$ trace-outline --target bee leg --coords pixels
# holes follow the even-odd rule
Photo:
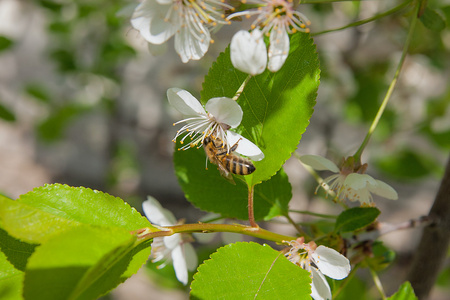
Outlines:
[[[228,152],[233,152],[237,149],[239,141],[243,139],[241,137],[229,150]]]

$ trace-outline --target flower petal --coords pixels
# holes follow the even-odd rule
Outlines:
[[[170,88],[167,92],[167,96],[170,104],[181,113],[186,116],[190,116],[207,115],[204,109],[198,100],[188,92],[184,90],[177,88]]]
[[[376,185],[374,186],[370,185],[369,190],[373,193],[385,198],[392,200],[396,200],[398,199],[398,195],[394,188],[393,188],[389,185],[379,180],[375,179],[376,183]]]
[[[261,74],[265,70],[267,63],[267,51],[262,34],[259,29],[255,29],[250,33],[243,30],[238,31],[232,38],[230,46],[230,56],[233,66],[240,71],[253,75]]]
[[[144,213],[151,223],[162,226],[170,226],[176,224],[176,219],[174,215],[168,210],[163,208],[160,204],[154,197],[148,196],[146,201],[142,203]]]
[[[235,151],[239,154],[246,156],[255,161],[259,161],[263,159],[264,157],[264,153],[253,143],[247,139],[236,133],[228,130],[226,134],[227,134],[227,142],[228,142],[230,147],[231,147],[238,142],[238,145]]]
[[[230,98],[224,97],[216,97],[218,98],[213,98],[208,101],[205,106],[206,110],[214,116],[217,122],[227,124],[233,128],[238,127],[242,119],[243,112],[240,106],[237,102]]]
[[[323,274],[319,271],[312,267],[311,270],[312,277],[311,290],[311,297],[315,300],[324,300],[331,299],[331,291],[327,281]]]
[[[284,64],[288,56],[290,46],[289,41],[289,37],[287,32],[283,25],[279,27],[272,29],[270,36],[270,44],[268,54],[269,60],[268,64],[268,68],[271,72],[275,72],[279,70]]]
[[[327,276],[331,278],[340,280],[348,276],[351,268],[350,264],[348,259],[335,250],[321,245],[314,250],[311,255],[314,259],[314,262],[322,273]]]
[[[173,249],[182,242],[181,235],[179,234],[174,234],[170,236],[163,237],[163,242],[166,248],[171,250]]]
[[[181,58],[183,63],[187,63],[190,60],[197,60],[201,59],[208,50],[211,39],[209,30],[205,26],[200,23],[196,23],[187,19],[186,22],[190,22],[190,24],[183,24],[175,36],[175,51],[179,54]]]
[[[165,19],[168,12],[172,5],[162,5],[157,2],[152,0],[148,0],[140,4],[136,9],[131,20],[132,26],[139,31],[142,36],[150,43],[155,44],[161,44],[165,42],[174,35],[181,26],[178,14],[171,14],[171,18],[168,20]]]
[[[173,250],[171,254],[173,262],[173,265],[177,279],[182,283],[187,286],[188,280],[188,273],[186,261],[183,251],[182,246],[180,245],[176,247]]]
[[[193,271],[197,268],[198,264],[198,258],[194,248],[191,243],[183,243],[182,246],[184,253],[185,258],[187,266],[187,268],[189,271]]]
[[[344,182],[345,186],[355,190],[356,191],[363,189],[368,189],[369,186],[374,186],[377,184],[375,179],[369,175],[365,174],[351,173],[346,178]]]
[[[323,157],[314,155],[304,155],[300,157],[300,161],[307,165],[311,166],[313,169],[321,171],[324,170],[328,170],[338,174],[339,170],[339,169],[336,164],[335,164],[331,161]]]

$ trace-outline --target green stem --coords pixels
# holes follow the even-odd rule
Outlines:
[[[296,237],[288,236],[279,234],[257,227],[253,227],[237,224],[210,224],[201,223],[197,224],[187,224],[163,227],[159,227],[162,231],[151,232],[155,229],[149,227],[137,230],[140,241],[142,241],[158,237],[170,236],[177,233],[188,233],[199,232],[203,233],[220,232],[229,232],[238,233],[280,243],[284,243],[296,239]]]
[[[252,77],[251,75],[248,75],[237,91],[235,95],[232,99],[236,101],[239,97],[243,91],[245,87],[248,82]]]
[[[301,228],[299,224],[294,221],[289,215],[287,211],[284,215],[290,224],[294,226],[295,227],[299,234],[305,236],[306,234],[302,228]]]
[[[324,214],[316,213],[307,211],[299,210],[288,210],[291,212],[302,214],[304,214],[318,217],[325,218],[336,219],[337,217],[338,216]]]
[[[383,300],[386,299],[386,296],[382,285],[377,273],[373,270],[374,269],[369,268],[371,274],[376,287],[378,290]]]
[[[300,3],[303,4],[308,4],[325,3],[342,2],[361,2],[364,0],[301,0]]]
[[[411,41],[413,36],[415,26],[417,19],[417,12],[420,6],[416,4],[415,12],[412,16],[412,18],[407,38],[404,45],[401,57],[399,62],[395,73],[387,92],[379,109],[373,121],[365,138],[360,147],[354,155],[355,161],[357,163],[361,161],[361,156],[364,149],[367,145],[374,131],[375,130],[391,96],[398,80],[399,75],[402,67]]]
[[[378,14],[370,18],[354,22],[344,26],[338,28],[326,30],[318,32],[312,33],[311,36],[316,36],[345,29],[348,28],[362,25],[371,22],[389,15],[393,14],[402,9],[409,4],[412,0],[409,0],[383,13]]]
[[[256,224],[254,216],[254,201],[253,197],[254,193],[254,186],[248,186],[248,216],[250,224],[253,227],[258,227],[258,228],[260,227]]]

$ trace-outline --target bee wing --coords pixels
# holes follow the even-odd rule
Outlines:
[[[227,170],[226,169],[219,161],[218,164],[218,168],[222,177],[223,177],[229,182],[234,185],[236,184],[231,173]]]

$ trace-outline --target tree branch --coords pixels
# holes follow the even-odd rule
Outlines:
[[[440,270],[446,257],[447,251],[450,241],[450,157],[446,167],[444,176],[432,207],[429,213],[429,217],[432,223],[424,228],[421,240],[414,257],[407,279],[411,283],[418,298],[423,299],[427,298],[436,280]]]

